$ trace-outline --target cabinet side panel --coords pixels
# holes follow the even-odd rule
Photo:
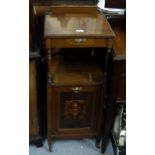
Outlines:
[[[31,61],[29,64],[29,128],[30,136],[35,136],[39,133],[39,129],[37,115],[37,91],[36,76],[36,66],[35,61]]]

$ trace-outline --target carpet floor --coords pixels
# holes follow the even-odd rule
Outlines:
[[[38,148],[34,145],[30,145],[29,148],[29,155],[114,155],[113,147],[112,146],[111,142],[109,142],[109,143],[106,150],[104,154],[101,154],[101,153],[100,149],[96,148],[95,143],[95,141],[91,139],[83,139],[81,140],[57,140],[53,141],[52,146],[52,152],[50,152],[49,153],[48,146],[47,140],[45,140],[42,147]]]

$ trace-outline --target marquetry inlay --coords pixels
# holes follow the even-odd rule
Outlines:
[[[86,113],[86,105],[84,100],[67,100],[65,101],[64,116],[69,120],[74,120],[72,119],[80,120],[84,118]]]

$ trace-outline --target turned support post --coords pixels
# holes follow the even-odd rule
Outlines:
[[[53,80],[50,70],[52,57],[52,55],[51,57],[52,53],[51,49],[48,49],[47,52],[47,80],[48,84],[52,85],[53,81]]]

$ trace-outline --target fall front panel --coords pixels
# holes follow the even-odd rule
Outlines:
[[[68,92],[66,93],[61,93],[60,98],[60,118],[60,128],[78,128],[89,127],[91,126],[91,122],[93,115],[93,105],[94,97],[92,92],[86,92],[78,93]]]

